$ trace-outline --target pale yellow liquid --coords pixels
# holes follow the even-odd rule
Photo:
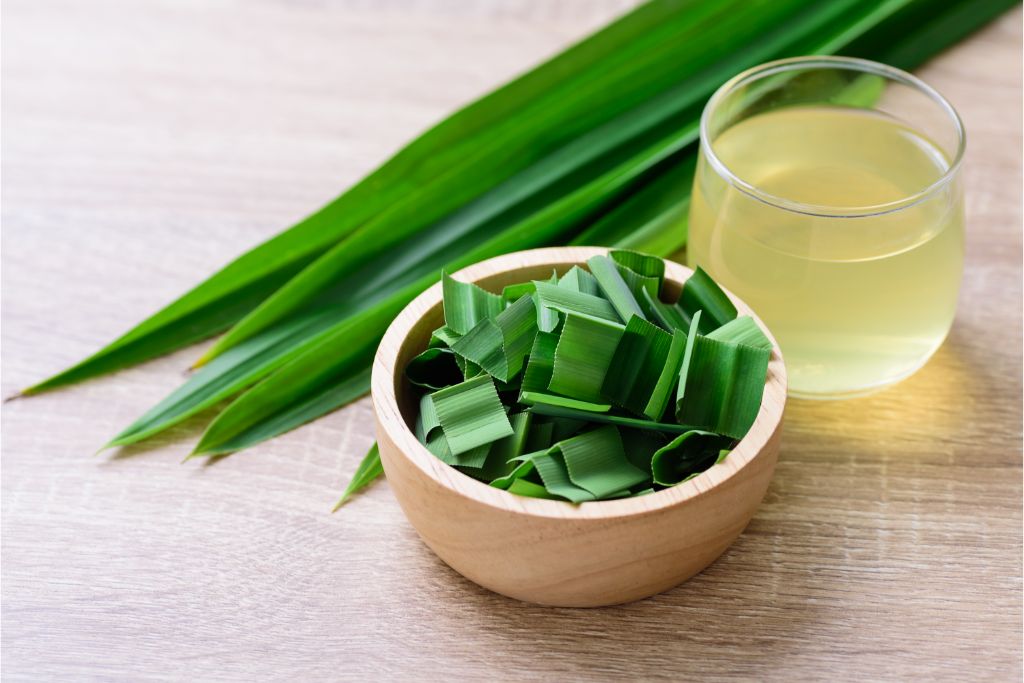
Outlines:
[[[953,321],[962,268],[964,229],[962,195],[957,178],[913,205],[881,215],[849,217],[853,211],[810,211],[848,216],[816,216],[782,209],[748,195],[725,181],[703,157],[698,168],[690,214],[688,259],[691,266],[699,265],[751,306],[778,339],[785,359],[792,395],[810,397],[836,397],[867,393],[902,379],[921,367],[941,344]],[[728,169],[761,192],[802,204],[829,207],[869,207],[904,200],[937,182],[949,167],[948,157],[933,143],[890,117],[865,110],[823,106],[789,108],[754,116],[730,128],[713,141],[713,149]]]

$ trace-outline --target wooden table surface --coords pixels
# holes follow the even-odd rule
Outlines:
[[[446,567],[419,541],[383,482],[332,517],[329,508],[373,438],[367,399],[258,448],[216,462],[179,464],[209,416],[194,420],[145,446],[119,455],[92,457],[96,447],[180,382],[196,348],[66,391],[4,405],[2,430],[2,665],[6,679],[550,679],[676,678],[1021,680],[1021,15],[1018,9],[919,71],[958,107],[968,127],[968,256],[959,313],[950,339],[921,373],[878,396],[838,403],[790,402],[778,471],[751,526],[718,562],[680,588],[639,603],[599,610],[549,609],[517,603],[480,589]],[[8,0],[3,16],[3,393],[7,394],[82,357],[235,256],[324,202],[434,120],[590,30],[630,3],[599,0],[252,2]]]

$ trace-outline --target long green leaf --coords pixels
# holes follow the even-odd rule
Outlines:
[[[332,513],[341,508],[350,498],[354,494],[367,486],[380,476],[384,472],[380,457],[377,443],[374,443],[370,450],[360,463],[339,500],[333,508]]]
[[[242,450],[280,434],[289,431],[348,404],[369,392],[370,386],[370,368],[364,359],[364,367],[339,383],[331,383],[330,388],[289,406],[286,410],[279,410],[275,404],[271,404],[267,417],[262,419],[250,414],[239,420],[237,411],[226,409],[210,424],[190,456],[226,454]],[[281,396],[260,391],[260,395],[270,394],[272,400]]]
[[[627,248],[666,257],[681,249],[686,243],[690,197],[697,155],[692,150],[670,156],[651,172],[651,177],[626,195],[617,206],[602,216],[571,241],[576,245],[605,245]]]
[[[347,344],[353,330],[361,329],[364,334],[383,333],[390,318],[420,291],[434,282],[437,275],[429,274],[369,310],[330,325],[334,314],[328,311],[300,319],[283,327],[300,333],[288,335],[284,341],[268,349],[264,343],[267,338],[277,339],[277,328],[264,333],[217,359],[159,405],[122,435],[126,444],[161,431],[218,402],[273,372],[274,377],[242,396],[229,406],[241,423],[248,413],[254,422],[258,413],[249,410],[250,403],[262,405],[262,393],[279,387],[310,386],[292,373],[295,367],[306,373],[311,368],[321,378],[341,382],[347,381],[348,375],[338,373],[334,369],[346,365]],[[576,216],[588,211],[617,176],[614,172],[608,179],[604,179],[548,207],[450,264],[451,270],[500,253],[546,244],[557,237]],[[291,395],[291,401],[309,404],[316,401],[316,395]],[[290,404],[282,399],[280,410],[290,410]],[[145,423],[145,430],[135,430],[139,422]],[[212,383],[218,385],[211,390],[208,385]],[[320,387],[316,392],[329,391]]]
[[[185,384],[147,412],[114,438],[106,447],[119,446],[138,442],[214,405],[263,378],[282,366],[301,359],[301,351],[309,347],[318,348],[340,341],[349,345],[333,346],[333,357],[347,372],[329,378],[341,382],[365,369],[350,357],[357,356],[366,362],[379,337],[369,336],[369,330],[382,329],[401,308],[400,301],[380,305],[345,321],[340,325],[306,336],[309,330],[318,329],[323,323],[323,316],[297,322],[252,339],[201,369]],[[324,373],[316,362],[317,374],[314,378],[305,377],[311,364],[303,360],[300,381],[287,383],[294,386],[283,394],[277,391],[268,396],[262,391],[257,393],[253,412],[262,420],[284,407],[293,408],[283,400],[298,393],[297,388],[307,389],[312,382],[328,393],[333,383],[324,381]],[[303,396],[301,402],[306,403],[310,397]]]
[[[651,173],[652,182],[644,182],[637,193],[628,195],[628,199],[604,219],[595,224],[590,235],[581,234],[576,244],[611,244],[666,255],[678,249],[685,240],[685,222],[694,155],[688,151],[677,162],[667,158],[664,168],[656,166]],[[839,39],[817,51],[826,52],[840,48],[842,40],[857,39],[858,54],[869,57],[896,44],[916,46],[922,55],[932,54],[953,40],[938,42],[943,36],[929,35],[923,38],[917,28],[921,22],[916,20],[893,22],[888,16],[896,10],[891,3],[870,6],[867,2],[861,6],[865,11],[860,21],[853,24],[862,32],[843,30]],[[918,16],[937,16],[950,9],[950,3],[917,1],[911,4],[920,11]],[[982,20],[983,12],[970,16],[978,22],[962,22],[959,27],[976,26],[1013,3],[981,3],[990,13]],[[608,230],[618,225],[625,226],[629,231],[613,234]],[[955,11],[970,11],[971,3],[961,3]],[[883,29],[893,25],[895,34],[885,35]],[[508,239],[506,249],[518,248]],[[650,208],[653,214],[645,215],[641,209]],[[908,13],[900,11],[895,14],[902,17]],[[814,52],[812,48],[800,50],[793,51]],[[501,248],[500,239],[492,245]],[[892,38],[898,34],[898,42]]]
[[[937,47],[932,41],[935,36],[943,37],[961,30],[961,26],[946,25],[951,32],[947,34],[931,32],[927,34],[925,39],[914,37],[925,33],[915,33],[915,27],[922,22],[908,21],[901,23],[898,33],[885,35],[875,28],[884,26],[890,14],[896,17],[907,14],[900,9],[905,3],[880,3],[835,3],[826,8],[816,8],[815,12],[801,12],[795,3],[791,8],[778,7],[779,12],[791,11],[799,14],[798,20],[793,21],[793,14],[786,22],[778,21],[780,14],[767,17],[764,24],[753,28],[749,36],[755,36],[774,20],[779,25],[786,23],[793,32],[785,36],[780,34],[762,42],[753,41],[734,32],[735,36],[745,47],[745,51],[736,58],[740,61],[728,65],[720,63],[714,67],[726,76],[746,65],[766,58],[765,54],[774,50],[769,56],[777,56],[787,51],[798,52],[833,51],[852,41],[858,41],[861,50],[879,50],[891,48],[894,43],[891,35],[898,35],[903,42],[924,45],[933,52]],[[679,32],[673,33],[678,27],[669,27],[666,18],[670,18],[676,13],[689,13],[693,8],[671,6],[667,3],[656,3],[659,7],[644,17],[650,22],[648,26],[640,30],[635,24],[632,28],[637,30],[637,34],[642,34],[649,28],[653,30],[664,30],[660,35],[661,44],[668,46],[678,45]],[[651,118],[645,119],[639,115],[630,119],[638,123],[628,135],[623,135],[619,140],[628,140],[629,145],[635,144],[636,131],[643,130],[644,121],[663,121],[665,129],[673,126],[682,131],[677,119],[666,118],[664,112],[672,111],[685,112],[697,112],[704,95],[693,95],[694,106],[688,109],[683,99],[678,99],[672,107],[665,104],[670,98],[666,95],[659,103],[657,107],[653,107],[648,111],[659,109],[663,113]],[[430,182],[433,177],[440,175],[438,169],[446,170],[455,168],[454,165],[443,160],[431,167],[415,168],[423,175],[412,177],[409,172],[417,164],[412,160],[415,155],[407,155],[404,159],[407,164],[393,167],[394,177],[400,180],[408,179],[417,188]],[[270,354],[263,353],[260,366],[245,377],[235,376],[223,381],[224,386],[244,387],[284,363]],[[607,53],[632,69],[633,64],[638,64],[636,57],[642,50],[635,53],[622,49],[622,45],[630,44],[632,38],[624,33],[618,35],[623,43],[614,47],[604,46],[608,48]],[[454,116],[448,125],[442,124],[445,129],[445,135],[464,136],[463,129],[471,129],[482,136],[489,135],[486,123],[481,123],[478,128],[468,125],[469,119],[462,119],[460,124]],[[571,76],[564,76],[572,69],[564,68],[567,64],[563,63],[556,69],[552,69],[547,75],[563,84],[567,92],[579,93],[578,82],[571,82]],[[937,16],[948,9],[948,3],[928,2],[915,2],[914,7],[927,7],[928,11],[920,12],[919,16]],[[679,83],[673,92],[677,94],[684,91],[696,92],[700,88],[694,87],[699,83],[707,82],[710,89],[718,85],[713,78],[708,77],[705,81],[695,80]],[[632,103],[620,98],[613,101],[617,104],[623,104],[622,109],[610,114],[611,118],[606,122],[610,128],[620,128],[620,122],[614,117],[620,117],[631,109]],[[649,63],[642,63],[634,70],[622,73],[622,78],[617,82],[621,84],[629,84],[631,79],[635,80],[635,74],[642,73],[646,75],[650,73]],[[491,242],[492,246],[506,250],[517,248],[514,244],[520,237],[513,232],[509,233],[502,248],[502,238]],[[496,118],[502,118],[506,113],[504,107],[509,101],[496,97],[490,101],[496,105],[489,112]],[[547,196],[542,192],[524,190],[518,197],[533,197],[536,203],[529,206],[543,206]],[[609,188],[606,184],[599,183],[588,186],[593,188],[589,206],[597,206],[602,203],[594,197],[600,192],[607,192]],[[509,169],[509,177],[517,173],[516,168],[522,170],[536,163],[536,159],[520,160],[523,165],[506,164],[502,167]],[[434,138],[442,151],[449,151],[451,140],[439,135]],[[680,144],[685,144],[685,139],[693,139],[683,136],[675,140],[662,150],[678,149]],[[592,157],[586,157],[576,154],[579,165],[572,168],[583,167],[591,164]],[[596,82],[600,79],[606,64],[589,72]],[[302,352],[303,348],[290,347],[286,349],[279,348],[280,353],[297,354]],[[577,65],[583,68],[593,54],[582,57],[583,53],[575,53],[580,60]],[[573,136],[568,135],[554,143],[551,149],[559,148]],[[551,101],[538,105],[537,111],[551,111]],[[536,171],[530,182],[539,183],[544,173]],[[567,179],[563,185],[570,186],[575,182],[570,174],[560,176]],[[654,89],[662,88],[672,80],[667,76]],[[649,90],[645,96],[635,92],[637,96],[635,102],[640,102],[654,90]],[[224,388],[218,394],[221,398],[235,392]],[[378,175],[375,179],[378,185],[382,183],[387,184],[388,179]],[[988,12],[999,3],[982,3]],[[721,35],[732,37],[729,27],[724,27]],[[408,185],[398,189],[397,194],[406,194],[409,189]],[[664,53],[658,53],[658,59],[664,59],[666,64],[671,63]],[[702,35],[707,27],[701,24],[695,31]],[[654,170],[658,161],[657,157],[652,157],[653,165],[646,167]],[[165,424],[171,424],[179,418],[171,415]],[[467,167],[473,166],[477,160],[468,158]],[[523,206],[519,210],[525,213],[534,209]],[[645,234],[656,236],[659,231],[648,232],[645,226]],[[714,21],[709,14],[700,21]],[[450,152],[457,159],[461,149]],[[381,206],[395,203],[381,199]],[[187,404],[192,402],[192,397],[182,397]],[[595,88],[588,93],[601,93],[600,88]],[[598,131],[597,135],[604,137],[607,130]],[[686,16],[684,21],[693,21],[693,16]],[[573,115],[566,113],[566,120],[572,120]],[[375,192],[374,197],[383,196],[381,192]],[[629,246],[648,248],[634,243]],[[288,410],[292,406],[282,406],[282,410]],[[673,235],[674,233],[667,231],[660,231],[665,234]],[[693,127],[688,134],[692,136],[695,131]],[[476,143],[466,142],[467,148]],[[673,88],[661,91],[668,94]],[[583,213],[576,213],[576,217],[583,217]],[[532,101],[532,97],[527,96],[523,99]],[[594,138],[589,138],[586,143],[592,143]],[[662,158],[671,158],[671,152]],[[519,223],[520,227],[525,226],[528,222]],[[195,411],[191,408],[185,408],[190,413]],[[972,23],[968,21],[961,24],[965,26]],[[630,187],[626,183],[617,187]],[[723,8],[722,15],[729,14]],[[538,188],[542,185],[536,184],[531,187]],[[873,40],[873,35],[882,36]],[[524,180],[523,188],[529,184]],[[596,36],[593,40],[603,40]],[[423,154],[424,159],[431,155]],[[564,170],[570,166],[561,166]],[[647,242],[654,246],[656,242]],[[345,314],[339,314],[343,320]],[[309,396],[301,400],[310,400]],[[535,86],[541,81],[534,81]],[[562,95],[555,95],[554,100]],[[232,365],[232,372],[237,371]],[[640,177],[635,174],[629,177]],[[578,105],[582,108],[588,105]],[[658,250],[652,246],[651,250]]]
[[[472,173],[444,178],[383,212],[335,248],[239,324],[209,352],[211,357],[294,313],[303,306],[321,306],[325,300],[356,298],[352,290],[368,277],[376,282],[365,291],[378,292],[386,271],[392,280],[403,273],[413,279],[419,267],[435,268],[441,263],[428,263],[433,231],[421,232],[437,220],[447,225],[446,232],[460,235],[516,207],[515,202],[546,203],[545,195],[562,183],[574,188],[580,184],[573,174],[590,175],[613,160],[632,157],[637,149],[656,148],[664,150],[646,161],[653,164],[694,140],[700,105],[723,78],[701,70],[703,58],[674,64],[666,60],[676,51],[692,54],[704,49],[704,60],[714,55],[723,60],[737,59],[740,65],[753,64],[793,45],[851,10],[856,3],[846,0],[803,8],[801,2],[777,0],[742,18],[724,12],[713,24],[685,29],[692,35],[686,48],[667,41],[643,57],[621,65],[623,70],[594,76],[594,96],[601,96],[604,110],[597,117],[578,102],[587,89],[576,86],[568,96],[544,109],[544,117],[552,118],[551,106],[559,112],[571,106],[575,118],[562,118],[560,132],[590,120],[597,126],[578,131],[578,136],[545,156],[535,165],[515,168],[517,175],[499,186],[479,180],[489,175],[476,166]],[[416,259],[410,262],[394,256],[373,265],[367,263],[369,253],[384,253],[412,239],[419,241]],[[505,167],[491,166],[512,152],[504,147],[483,158],[480,151],[496,147],[497,135],[473,149],[473,155],[495,174]],[[518,146],[528,140],[536,127],[519,124],[530,119],[513,117],[512,132]],[[787,31],[775,33],[762,30],[783,19],[787,22]],[[363,265],[358,280],[351,277],[353,262]],[[638,67],[648,58],[655,71],[641,72]],[[748,42],[739,54],[731,48],[745,37]],[[622,101],[610,102],[616,87],[622,88]],[[493,190],[494,199],[479,201],[480,193]],[[696,3],[688,8],[688,14],[699,14]],[[625,74],[640,75],[644,76],[633,83]],[[647,97],[629,100],[640,89]],[[650,34],[664,32],[664,25],[650,30]],[[472,210],[466,213],[464,203],[473,201]],[[540,108],[535,100],[526,108]],[[549,92],[538,97],[548,102]]]
[[[483,186],[533,160],[523,149],[542,155],[545,141],[555,145],[643,99],[664,84],[656,79],[636,79],[635,73],[650,73],[650,58],[638,59],[638,52],[658,57],[661,50],[672,48],[687,31],[697,31],[709,13],[727,11],[727,2],[683,12],[672,3],[658,3],[636,10],[539,67],[458,112],[425,133],[349,191],[292,228],[247,253],[161,311],[81,363],[24,391],[29,394],[51,389],[154,357],[216,333],[234,322],[311,261],[380,210],[415,190],[455,174],[456,169],[473,167],[472,175]],[[531,145],[509,111],[540,112],[537,116],[551,127],[566,121],[563,137],[552,139],[545,126],[535,126]],[[608,73],[625,89],[598,108],[586,95],[604,97]],[[519,137],[517,146],[504,143],[513,133]],[[490,161],[489,174],[480,167]]]

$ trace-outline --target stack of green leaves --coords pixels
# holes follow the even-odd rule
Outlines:
[[[422,390],[415,435],[440,460],[481,481],[520,495],[580,502],[640,495],[685,481],[721,461],[753,423],[760,409],[772,344],[750,316],[737,317],[735,306],[702,269],[687,280],[676,303],[661,301],[664,261],[635,251],[613,250],[606,256],[596,256],[559,277],[507,286],[500,295],[442,275],[444,325],[433,333],[428,347],[405,368],[409,382]]]
[[[848,54],[912,68],[1016,4],[1006,0],[652,0],[513,81],[452,114],[317,212],[239,258],[89,358],[21,393],[33,395],[127,367],[227,331],[195,364],[198,369],[185,383],[115,436],[107,446],[121,446],[143,441],[198,413],[220,407],[192,455],[215,455],[240,450],[287,431],[350,402],[368,391],[370,360],[389,321],[445,268],[450,272],[483,259],[521,249],[562,244],[600,245],[636,249],[667,257],[684,246],[701,108],[715,89],[739,71],[770,59],[805,54]],[[877,93],[856,83],[836,82],[836,99],[850,106],[868,105]],[[651,307],[647,322],[675,330],[678,312],[633,295],[640,308]],[[348,493],[371,480],[380,467],[371,454]],[[621,295],[604,299],[611,306],[623,305]],[[513,378],[514,364],[503,370]]]

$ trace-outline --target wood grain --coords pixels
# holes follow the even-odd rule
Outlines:
[[[333,517],[327,511],[372,440],[372,416],[367,400],[250,452],[211,463],[179,465],[207,415],[146,446],[112,457],[90,457],[99,445],[179,382],[194,350],[73,389],[4,406],[2,420],[2,668],[8,679],[481,679],[536,680],[669,678],[1021,680],[1021,15],[1019,9],[918,71],[957,106],[967,125],[968,250],[960,310],[950,340],[918,375],[882,394],[844,403],[790,402],[777,472],[752,525],[715,564],[676,590],[628,606],[586,611],[525,606],[481,589],[446,567],[418,540],[385,484],[370,490]],[[2,23],[3,145],[2,390],[7,394],[82,357],[226,261],[327,200],[432,121],[593,28],[627,4],[602,0],[459,2],[454,0],[190,2],[8,0]]]

